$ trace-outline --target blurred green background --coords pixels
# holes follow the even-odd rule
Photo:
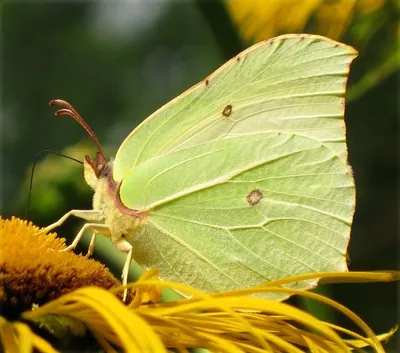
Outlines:
[[[222,2],[218,1],[200,1],[137,0],[133,1],[60,2],[1,2],[2,87],[0,125],[0,181],[0,214],[6,217],[13,215],[23,217],[27,203],[29,175],[34,157],[40,150],[48,149],[69,154],[82,160],[85,153],[92,153],[94,148],[81,127],[69,118],[56,118],[47,103],[51,98],[62,98],[72,103],[98,135],[111,156],[132,129],[155,110],[202,79],[238,52],[257,41],[285,33],[301,32],[322,34],[354,46],[361,52],[353,65],[350,77],[346,117],[350,163],[354,170],[357,188],[357,206],[349,251],[351,270],[399,269],[398,230],[399,102],[399,73],[400,55],[398,24],[400,10],[398,2],[389,0],[329,1],[258,0]],[[81,165],[51,156],[40,160],[36,170],[28,219],[39,225],[48,225],[70,209],[87,209],[91,207],[91,192],[84,182]],[[356,312],[378,333],[386,331],[399,322],[398,290],[397,283],[381,284],[348,284],[329,286],[327,290],[332,297]],[[72,220],[58,232],[63,237],[73,233],[78,221]],[[394,337],[387,347],[389,353],[400,346]],[[334,317],[338,324],[346,324],[341,317]]]

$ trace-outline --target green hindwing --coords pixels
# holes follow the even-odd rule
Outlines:
[[[131,238],[136,261],[145,268],[159,268],[161,278],[183,282],[208,292],[250,287],[270,280],[301,273],[324,271],[346,271],[345,257],[354,207],[354,186],[350,168],[330,148],[311,138],[285,133],[258,133],[213,141],[166,154],[145,162],[127,174],[121,185],[121,201],[129,208],[148,211],[147,221]],[[295,284],[300,288],[311,287],[312,282]]]

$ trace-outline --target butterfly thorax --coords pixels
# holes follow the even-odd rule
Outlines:
[[[137,217],[135,210],[130,209],[123,205],[119,195],[119,184],[113,179],[113,170],[114,160],[105,161],[103,154],[97,153],[96,158],[92,159],[86,155],[84,162],[84,177],[89,186],[94,190],[93,203],[93,209],[102,211],[104,224],[108,225],[111,233],[111,239],[114,243],[118,241],[123,237],[129,241],[129,238],[133,233],[144,221],[144,217]]]

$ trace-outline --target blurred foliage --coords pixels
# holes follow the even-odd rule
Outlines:
[[[77,195],[89,199],[92,192],[90,188],[86,183],[82,182],[82,164],[70,160],[57,155],[51,154],[42,161],[33,167],[33,165],[27,169],[28,174],[20,189],[20,194],[17,201],[18,208],[22,209],[26,206],[30,217],[34,218],[43,215],[52,219],[59,217],[58,210],[66,208],[64,193],[69,190],[73,190]],[[83,155],[95,155],[96,151],[95,145],[86,139],[76,144],[69,146],[62,150],[61,154],[81,161]],[[29,203],[27,205],[27,191],[31,186],[31,179],[32,183],[33,191],[30,196]]]
[[[357,207],[350,246],[350,268],[354,270],[395,269],[398,265],[398,143],[399,89],[398,72],[400,60],[398,24],[400,6],[397,0],[278,0],[182,1],[140,1],[131,2],[13,2],[2,3],[2,84],[3,91],[0,120],[1,178],[0,206],[2,215],[23,215],[26,205],[30,169],[35,155],[42,149],[51,149],[73,155],[82,161],[85,153],[91,154],[92,142],[85,138],[85,132],[73,121],[52,116],[53,110],[46,105],[51,98],[68,99],[92,127],[112,156],[129,132],[152,112],[206,76],[232,56],[255,41],[269,38],[282,33],[303,32],[326,35],[356,47],[360,53],[351,70],[346,118],[350,162],[354,170],[357,188]],[[91,191],[85,184],[80,165],[50,155],[39,164],[35,173],[29,218],[39,225],[47,225],[69,210],[91,208]],[[378,332],[386,331],[399,321],[395,285],[365,284],[362,294],[354,284],[334,286],[332,296],[355,311]],[[59,231],[60,235],[74,234],[72,221]],[[396,347],[393,339],[390,347]]]

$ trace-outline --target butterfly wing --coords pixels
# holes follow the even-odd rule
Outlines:
[[[285,133],[258,133],[250,135],[238,136],[209,142],[159,156],[142,164],[128,173],[121,184],[121,201],[130,208],[148,211],[146,223],[132,235],[130,241],[133,246],[135,260],[145,268],[159,268],[161,278],[183,282],[208,292],[250,287],[267,281],[300,273],[323,271],[346,271],[345,257],[354,207],[354,187],[350,169],[330,148],[311,138]],[[314,282],[300,282],[295,285],[299,288],[309,288]],[[282,295],[275,295],[274,299],[283,299]]]
[[[121,182],[120,197],[125,207],[148,212],[146,222],[130,237],[135,260],[145,268],[157,267],[162,278],[181,281],[206,291],[218,291],[252,286],[273,279],[305,272],[347,270],[345,258],[354,208],[354,183],[346,158],[344,115],[344,94],[349,66],[356,54],[354,49],[322,37],[307,35],[286,35],[255,45],[231,60],[204,80],[154,113],[129,135],[117,153],[114,170],[114,179]],[[295,285],[304,289],[315,283],[303,282]]]
[[[356,55],[356,51],[352,48],[320,36],[310,35],[284,35],[253,46],[229,61],[219,69],[202,81],[155,112],[132,132],[122,144],[116,156],[114,175],[116,181],[121,181],[127,171],[154,157],[204,142],[234,136],[259,132],[283,131],[311,137],[327,145],[339,155],[346,159],[345,128],[343,119],[345,86],[350,63]]]

